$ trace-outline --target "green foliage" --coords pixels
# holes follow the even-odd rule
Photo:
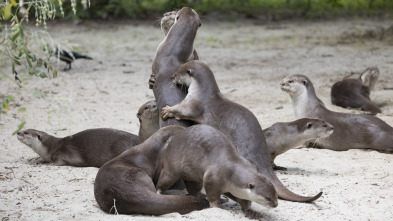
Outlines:
[[[54,41],[46,31],[39,30],[41,26],[46,30],[46,21],[55,18],[56,13],[61,13],[64,17],[63,0],[27,0],[16,3],[16,0],[7,0],[0,3],[0,20],[3,20],[0,27],[0,55],[4,55],[8,60],[11,67],[11,73],[6,73],[0,69],[0,78],[10,80],[15,82],[21,86],[19,75],[25,74],[42,78],[47,78],[48,76],[57,77],[57,70],[51,64],[50,59],[55,47],[61,50],[60,45],[55,45]],[[9,110],[9,102],[13,101],[13,96],[7,96],[2,101],[0,109],[0,115],[8,113],[4,110]],[[32,13],[34,15],[37,28],[35,31],[31,28],[27,29],[24,24],[29,21]],[[71,10],[76,14],[76,0],[70,0],[71,4]],[[24,126],[25,122],[24,120],[18,127],[14,134],[20,130]],[[86,0],[82,0],[81,3],[85,8],[90,3]],[[19,113],[27,110],[23,107],[18,109]],[[35,96],[43,97],[42,93]]]
[[[78,10],[76,17],[81,18],[108,18],[106,17],[119,18],[125,17],[132,18],[143,18],[147,16],[156,17],[167,11],[175,10],[185,6],[191,7],[202,13],[218,12],[224,15],[230,15],[233,13],[243,14],[250,17],[279,14],[283,13],[293,15],[290,17],[299,17],[310,18],[357,15],[377,15],[383,13],[392,15],[393,11],[393,0],[98,0],[91,3],[91,7],[86,10]],[[71,10],[68,6],[65,10]]]

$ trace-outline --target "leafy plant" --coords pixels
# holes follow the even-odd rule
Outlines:
[[[26,1],[20,0],[18,4],[13,0],[6,0],[0,4],[1,20],[5,21],[0,28],[0,41],[1,49],[0,54],[6,57],[11,67],[11,73],[7,73],[3,70],[0,70],[0,74],[9,80],[19,82],[19,86],[21,86],[20,74],[26,74],[47,79],[48,76],[57,77],[57,70],[51,64],[50,59],[55,49],[61,46],[54,41],[46,30],[46,21],[55,18],[57,11],[64,16],[63,5],[63,0],[56,1],[56,5],[52,0],[36,0]],[[0,110],[0,116],[6,112],[9,108],[9,104],[13,99],[13,95],[8,95],[3,100]],[[26,28],[25,24],[29,22],[30,14],[34,14],[37,29]],[[73,11],[76,14],[76,4],[75,0],[70,0]],[[18,127],[14,134],[24,127],[24,120]],[[82,5],[87,6],[87,0],[82,0]]]

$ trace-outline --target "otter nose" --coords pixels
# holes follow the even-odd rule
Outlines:
[[[278,201],[276,200],[270,200],[272,199],[268,200],[270,202],[267,204],[271,207],[273,207],[273,208],[278,206]]]

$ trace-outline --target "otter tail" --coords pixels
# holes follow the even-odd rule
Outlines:
[[[182,214],[190,213],[190,212],[204,209],[209,207],[209,204],[207,200],[203,198],[185,195],[162,195],[155,193],[155,197],[151,197],[150,204],[148,209],[151,215],[159,215],[176,212]]]
[[[271,177],[270,175],[271,181],[276,189],[277,192],[280,199],[296,202],[311,202],[316,200],[324,193],[320,192],[316,195],[315,196],[307,197],[296,194],[292,192],[283,185],[276,175],[275,175],[273,171]]]

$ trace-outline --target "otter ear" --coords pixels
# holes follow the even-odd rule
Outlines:
[[[179,16],[180,18],[179,14],[176,18],[176,20],[179,20]]]
[[[188,74],[191,76],[192,76],[192,71],[193,70],[189,69],[186,71],[187,73]]]
[[[307,80],[302,80],[303,83],[306,87],[308,82]]]
[[[255,185],[251,183],[249,183],[248,186],[249,189],[254,189],[255,187]]]
[[[42,141],[42,137],[43,136],[39,135],[36,137],[41,141]]]
[[[311,128],[312,127],[312,123],[307,123],[307,128]]]

